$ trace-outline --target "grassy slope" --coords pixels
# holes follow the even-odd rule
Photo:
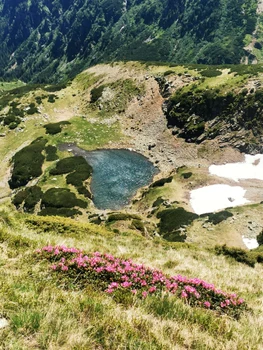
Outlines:
[[[26,216],[10,213],[9,208],[1,209],[0,262],[1,285],[0,292],[0,313],[8,319],[10,327],[0,330],[0,345],[4,349],[158,349],[260,349],[263,345],[262,328],[263,324],[261,314],[263,304],[262,285],[262,264],[253,268],[228,260],[221,256],[215,256],[212,252],[182,245],[170,245],[157,240],[147,240],[141,236],[128,233],[114,233],[90,224],[80,224],[75,221],[56,218],[36,218],[37,228],[31,229],[25,225]],[[135,262],[158,268],[169,274],[178,274],[201,278],[224,290],[237,293],[247,301],[251,310],[243,315],[238,322],[227,317],[217,316],[213,312],[189,307],[180,300],[170,299],[166,300],[150,297],[143,301],[135,300],[127,305],[117,302],[111,297],[88,286],[83,291],[72,287],[68,289],[52,275],[47,263],[35,261],[34,250],[47,244],[61,244],[78,247],[91,252],[96,251],[107,252],[119,257],[132,258]],[[47,221],[53,225],[53,229],[45,230]]]

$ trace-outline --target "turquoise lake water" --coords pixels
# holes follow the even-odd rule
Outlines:
[[[93,173],[91,183],[91,191],[93,195],[93,202],[98,209],[119,209],[129,204],[131,199],[139,188],[149,185],[152,181],[154,175],[159,171],[147,158],[140,154],[126,149],[106,149],[91,151],[86,151],[74,145],[67,145],[67,148],[71,150],[74,155],[82,155],[93,168]]]

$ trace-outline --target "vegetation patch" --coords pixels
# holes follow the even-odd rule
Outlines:
[[[200,74],[205,77],[216,77],[222,75],[222,72],[216,69],[211,68],[209,69],[208,67],[208,69],[201,71]]]
[[[57,147],[50,145],[49,145],[45,147],[46,157],[46,161],[54,161],[58,159],[59,158],[57,154]]]
[[[143,223],[142,221],[137,219],[133,219],[131,225],[131,227],[136,229],[143,233],[145,232],[145,228]]]
[[[173,179],[173,176],[171,176],[169,177],[160,179],[154,182],[149,186],[152,188],[157,187],[161,187],[165,185],[167,183],[171,183]]]
[[[62,122],[52,123],[51,123],[44,125],[45,130],[46,128],[46,133],[52,135],[54,135],[61,132],[64,125],[68,125],[71,123],[67,121],[60,121]]]
[[[223,221],[227,220],[228,218],[233,217],[233,214],[230,212],[226,210],[225,210],[215,213],[208,214],[208,221],[215,225],[216,225],[222,222]]]
[[[36,186],[26,187],[25,189],[20,191],[13,197],[12,202],[17,208],[17,209],[22,207],[24,211],[24,212],[33,213],[35,209],[35,207],[40,201],[42,197],[43,193],[40,187]]]
[[[196,219],[199,217],[198,215],[187,211],[181,207],[176,208],[171,208],[158,212],[157,216],[160,220],[159,226],[159,230],[164,239],[175,242],[182,242],[186,240],[186,235],[179,230],[182,228],[184,228],[192,223]]]
[[[93,103],[97,102],[102,96],[103,91],[105,87],[105,85],[99,85],[101,86],[92,89],[90,93],[90,102]]]
[[[43,216],[55,216],[70,217],[72,218],[77,215],[81,215],[83,213],[77,209],[73,208],[53,208],[49,207],[41,210],[38,214],[38,215]]]
[[[181,175],[181,177],[185,179],[189,179],[193,174],[192,172],[183,172]]]
[[[178,275],[170,277],[165,275],[162,271],[146,267],[147,266],[135,264],[131,259],[128,260],[117,258],[109,254],[103,254],[98,252],[87,254],[76,248],[68,248],[64,246],[46,246],[36,252],[38,259],[47,260],[52,264],[51,269],[59,276],[63,276],[67,284],[71,284],[73,280],[75,286],[84,287],[91,284],[117,299],[122,300],[127,298],[127,292],[131,297],[135,296],[143,299],[155,295],[160,297],[163,293],[167,293],[172,298],[179,298],[192,307],[200,307],[213,310],[220,314],[225,314],[238,319],[240,315],[247,307],[243,299],[232,293],[226,293],[218,289],[213,285],[197,278],[188,278],[184,276]]]
[[[38,138],[29,145],[25,147],[21,150],[16,153],[12,159],[13,163],[13,168],[11,178],[9,181],[9,185],[11,189],[17,188],[26,185],[31,179],[39,177],[42,173],[42,166],[44,162],[45,156],[41,153],[44,151],[47,140],[42,138]]]
[[[224,255],[232,258],[236,261],[242,263],[243,263],[251,267],[254,267],[256,262],[257,262],[257,256],[253,253],[255,252],[250,252],[240,248],[228,247],[225,245],[221,246],[216,246],[215,249],[216,254],[220,255]],[[257,254],[260,255],[262,254]]]
[[[136,214],[122,213],[113,213],[108,216],[107,222],[119,221],[123,220],[124,221],[133,219],[137,220],[141,220],[140,216]]]
[[[42,198],[41,207],[42,210],[48,207],[49,208],[72,208],[76,206],[79,207],[84,208],[88,207],[86,202],[82,200],[77,198],[75,194],[68,189],[64,188],[51,188],[44,193]]]
[[[92,172],[92,168],[82,156],[70,157],[59,160],[56,164],[55,168],[50,170],[50,175],[60,175],[70,173],[66,177],[66,183],[75,186],[79,193],[84,195],[88,198],[91,198],[91,194],[82,183],[91,176]]]

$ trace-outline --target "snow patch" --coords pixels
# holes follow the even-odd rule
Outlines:
[[[263,156],[261,153],[256,155],[245,155],[245,161],[237,163],[230,163],[222,165],[210,165],[209,170],[210,174],[215,175],[226,178],[231,179],[237,182],[241,179],[254,179],[263,180]]]
[[[243,236],[242,237],[243,241],[247,248],[249,249],[253,249],[258,248],[259,244],[258,245],[257,239],[253,238],[247,238]]]
[[[217,185],[212,185],[193,190],[191,191],[190,196],[190,203],[195,213],[201,215],[199,214],[209,213],[227,208],[228,207],[233,207],[249,203],[249,202],[244,196],[246,192],[242,187],[238,186],[231,186],[223,184],[215,184]]]

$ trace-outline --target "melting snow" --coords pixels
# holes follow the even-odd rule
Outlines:
[[[250,249],[254,249],[258,247],[259,245],[257,241],[257,239],[253,238],[247,238],[243,236],[242,237],[243,241],[247,248]]]
[[[245,155],[245,161],[237,163],[230,163],[222,165],[211,165],[209,168],[210,174],[234,180],[234,181],[238,181],[241,179],[254,179],[263,180],[263,154],[258,154],[256,155]]]
[[[231,186],[223,184],[218,184],[216,185],[212,185],[193,190],[190,195],[190,203],[195,213],[202,214],[216,211],[221,210],[228,207],[232,207],[249,203],[250,202],[246,199],[244,197],[246,190],[239,186]]]

